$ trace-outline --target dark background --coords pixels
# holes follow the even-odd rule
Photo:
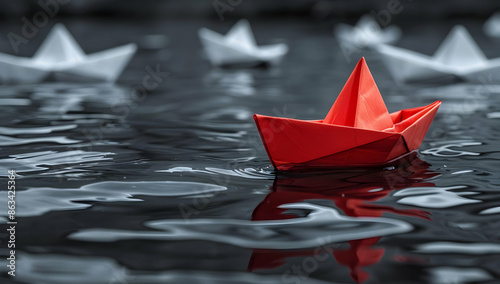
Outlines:
[[[332,17],[340,17],[356,16],[371,10],[379,11],[387,8],[388,0],[355,1],[349,0],[334,1],[320,0],[192,0],[150,0],[146,1],[130,0],[70,0],[68,4],[61,5],[61,15],[71,16],[80,15],[124,16],[145,17],[213,17],[216,13],[214,7],[214,2],[225,3],[236,3],[237,8],[226,16],[232,18],[255,16],[278,15],[285,16],[300,16],[320,19]],[[442,0],[438,1],[428,0],[399,0],[405,9],[404,18],[425,17],[435,17],[439,18],[463,16],[482,17],[488,16],[500,8],[500,1]],[[56,0],[0,0],[0,13],[2,17],[17,16],[23,16],[39,10],[39,1],[43,2]],[[68,0],[58,0],[62,3]]]

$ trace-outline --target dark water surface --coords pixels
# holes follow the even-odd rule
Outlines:
[[[331,23],[313,23],[301,20],[251,21],[259,43],[287,42],[291,49],[281,66],[269,69],[215,69],[204,60],[196,32],[202,25],[224,32],[233,22],[167,20],[114,22],[79,19],[65,22],[86,51],[91,52],[130,42],[138,42],[141,48],[116,85],[51,83],[35,85],[0,85],[0,175],[6,177],[9,169],[17,170],[17,269],[15,278],[6,277],[6,244],[2,242],[2,283],[391,283],[497,283],[500,279],[500,152],[499,148],[500,86],[485,80],[485,84],[425,85],[395,85],[376,54],[356,51],[347,61],[332,35]],[[343,170],[324,172],[276,175],[267,158],[252,119],[254,113],[308,119],[324,118],[360,56],[365,56],[390,111],[419,106],[441,99],[443,103],[417,156],[411,156],[392,168]],[[431,54],[453,23],[420,23],[403,26],[405,34],[400,46]],[[170,73],[155,89],[134,97],[132,91],[148,73],[148,67]],[[480,31],[480,22],[465,22],[488,56],[500,58],[499,43],[486,38]],[[48,28],[20,50],[22,54],[31,55],[47,32]],[[7,205],[6,182],[0,196],[0,209]],[[1,51],[10,52],[8,42],[2,37]],[[5,208],[0,213],[2,223],[7,220]],[[5,225],[1,225],[2,240],[6,240]],[[7,24],[0,32],[8,34]]]

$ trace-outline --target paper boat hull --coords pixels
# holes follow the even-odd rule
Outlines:
[[[250,44],[241,44],[237,45],[228,43],[227,39],[207,29],[201,29],[199,33],[200,39],[205,50],[206,55],[212,65],[222,67],[266,67],[279,64],[288,51],[288,47],[284,44],[277,44],[257,47]]]
[[[462,80],[450,70],[443,66],[438,66],[431,57],[425,56],[398,48],[390,46],[380,46],[375,49],[382,55],[382,59],[391,74],[396,81],[406,83],[416,83],[420,82],[431,83],[450,83],[460,81]]]
[[[491,64],[484,68],[476,70],[471,71],[460,75],[460,78],[464,81],[470,82],[472,83],[487,84],[496,82],[500,82],[500,60],[491,60]]]
[[[28,61],[24,60],[20,60],[19,64],[15,63],[13,59],[15,57],[8,55],[0,55],[0,81],[4,83],[34,83],[42,81],[48,76],[48,72],[37,68],[32,66]]]
[[[384,166],[389,164],[393,161],[401,158],[405,155],[410,153],[406,146],[402,136],[393,136],[388,138],[383,139],[337,153],[324,157],[298,164],[285,164],[278,167],[279,170],[295,170],[315,168],[329,168],[352,167],[365,167]]]
[[[72,62],[55,65],[42,65],[34,63],[31,59],[25,58],[20,58],[9,55],[4,55],[0,54],[0,80],[4,83],[35,83],[55,81],[86,82],[114,82],[121,73],[135,52],[137,47],[133,44],[123,46],[96,53],[86,56],[85,60],[81,62]]]
[[[258,115],[254,115],[255,122],[268,155],[275,169],[284,170],[319,169],[345,167],[364,167],[383,166],[409,153],[418,149],[430,125],[439,106],[438,102],[425,107],[401,111],[393,114],[394,120],[401,119],[401,112],[416,113],[420,112],[420,116],[402,132],[378,131],[322,123],[322,121],[307,121]],[[422,111],[426,112],[423,116]]]
[[[283,51],[276,49],[277,52],[273,52],[270,56],[259,56],[259,53],[251,54],[241,51],[235,49],[216,42],[215,42],[202,38],[206,53],[209,60],[213,65],[223,67],[245,67],[268,66],[276,65],[281,62],[286,53],[285,48],[283,48]],[[277,45],[279,48],[281,45]]]
[[[410,83],[414,82],[437,83],[443,83],[461,81],[466,81],[476,83],[482,83],[498,81],[500,77],[498,74],[500,67],[500,61],[498,58],[489,60],[483,53],[470,34],[463,26],[455,26],[444,40],[433,56],[429,56],[412,51],[387,45],[378,46],[376,50],[380,53],[385,63],[392,75],[397,81]]]

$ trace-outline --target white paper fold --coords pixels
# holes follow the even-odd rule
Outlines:
[[[401,28],[394,26],[389,26],[384,29],[382,29],[377,21],[371,15],[365,15],[360,18],[355,26],[348,25],[343,23],[337,24],[334,30],[334,33],[338,41],[358,48],[369,48],[381,44],[391,44],[396,42],[401,36]]]
[[[433,56],[421,54],[401,48],[385,45],[377,46],[377,51],[381,54],[385,63],[395,80],[401,82],[412,82],[431,81],[445,79],[457,79],[465,81],[485,83],[500,81],[500,58],[489,60],[477,45],[467,30],[462,26],[455,26],[447,36]]]
[[[500,12],[497,12],[491,16],[485,23],[483,26],[483,29],[484,33],[491,37],[500,37]]]
[[[285,44],[278,44],[263,46],[257,46],[256,42],[249,23],[245,20],[241,20],[235,24],[225,36],[205,28],[199,29],[199,36],[209,60],[212,64],[217,66],[240,65],[255,65],[266,64],[273,65],[279,63],[288,51],[288,46]]]
[[[87,55],[81,48],[65,27],[61,24],[57,24],[51,31],[45,40],[32,58],[21,57],[0,53],[0,81],[10,83],[34,83],[43,81],[48,79],[63,80],[74,80],[107,81],[112,82],[116,80],[123,70],[137,49],[135,44],[130,44]]]

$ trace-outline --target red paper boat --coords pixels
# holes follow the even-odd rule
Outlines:
[[[273,117],[255,114],[254,118],[267,153],[274,167],[278,170],[339,167],[368,166],[380,166],[418,149],[441,103],[437,101],[427,106],[409,109],[405,109],[389,114],[384,102],[363,57],[358,63],[331,109],[324,120],[316,120],[308,121],[286,118]]]

